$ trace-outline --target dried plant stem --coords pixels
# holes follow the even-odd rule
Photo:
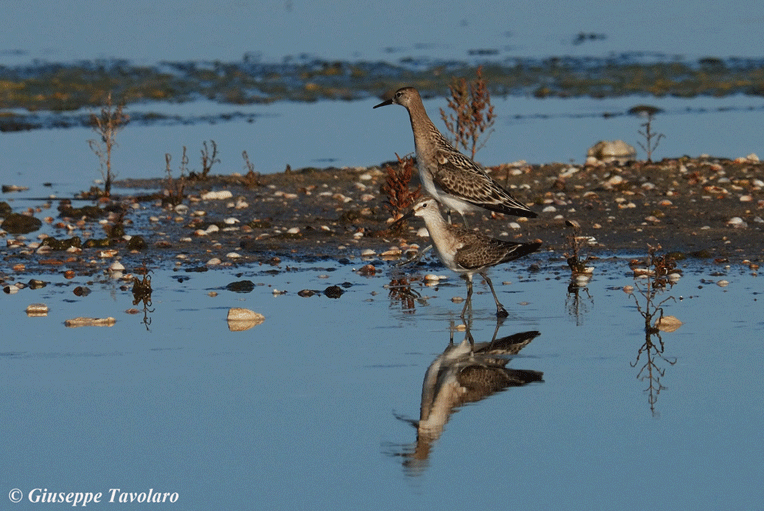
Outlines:
[[[478,150],[484,146],[493,131],[491,128],[495,122],[495,116],[490,100],[490,95],[485,81],[482,76],[482,65],[476,70],[476,78],[468,83],[465,78],[458,79],[454,78],[449,86],[451,96],[448,100],[448,106],[454,113],[448,114],[440,108],[441,117],[445,124],[447,130],[452,134],[454,146],[469,151],[473,160]]]
[[[92,129],[100,136],[100,140],[92,139],[87,141],[91,149],[98,157],[100,164],[100,171],[104,180],[104,195],[109,197],[113,180],[116,176],[112,169],[111,157],[113,148],[116,147],[116,135],[129,121],[129,116],[123,113],[124,106],[123,102],[116,106],[113,105],[111,92],[106,97],[106,105],[101,108],[100,115],[92,114],[90,118]]]

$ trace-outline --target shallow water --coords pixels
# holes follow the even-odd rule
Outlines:
[[[506,365],[510,369],[543,372],[543,381],[500,391],[446,415],[427,444],[410,422],[418,420],[425,373],[450,344],[466,338],[458,326],[464,284],[441,267],[401,271],[378,261],[379,274],[366,278],[353,271],[366,262],[283,262],[278,266],[241,266],[196,273],[153,260],[151,301],[145,312],[126,285],[100,273],[68,280],[55,271],[39,276],[48,287],[0,295],[0,458],[0,499],[19,488],[25,499],[12,509],[33,508],[26,495],[36,487],[51,492],[133,492],[177,492],[179,509],[320,509],[501,508],[510,504],[529,509],[756,509],[764,502],[761,433],[764,426],[761,281],[746,268],[685,261],[678,285],[656,297],[666,313],[685,323],[676,331],[646,337],[644,295],[621,290],[635,282],[624,254],[595,263],[594,279],[583,289],[571,293],[565,263],[537,256],[541,271],[528,271],[530,260],[496,269],[491,274],[510,316],[498,327],[498,338],[532,330],[540,333]],[[727,2],[524,3],[507,8],[503,2],[478,3],[469,11],[426,2],[386,2],[363,8],[339,2],[132,2],[120,6],[90,1],[5,3],[6,19],[26,20],[35,11],[34,25],[15,22],[0,33],[0,65],[22,65],[38,59],[51,62],[116,58],[151,65],[164,61],[282,61],[303,55],[353,61],[505,60],[516,57],[601,56],[643,52],[660,60],[762,56],[762,2]],[[168,152],[176,175],[182,147],[187,145],[193,171],[203,140],[218,141],[221,161],[212,173],[246,172],[240,152],[246,150],[259,173],[281,172],[286,167],[369,166],[414,150],[408,123],[403,109],[371,110],[377,100],[241,106],[206,102],[132,104],[127,111],[178,115],[179,123],[131,124],[119,136],[113,162],[120,178],[162,177]],[[652,157],[762,155],[761,95],[717,98],[493,98],[498,118],[492,138],[477,157],[486,166],[524,159],[530,163],[583,162],[587,148],[602,139],[622,139],[639,149],[641,119],[623,114],[640,102],[664,108],[652,127],[666,136]],[[1,195],[17,211],[41,203],[28,198],[73,196],[99,177],[97,160],[88,147],[90,129],[70,128],[0,134],[1,183],[28,186],[29,191]],[[477,283],[471,334],[477,343],[491,340],[497,327],[489,289]],[[229,307],[247,307],[265,315],[265,322],[245,332],[230,332],[225,319]],[[420,277],[427,271],[450,277],[435,288],[414,280],[410,296],[388,286],[393,278]],[[116,317],[113,327],[66,328],[63,321],[79,316]],[[340,298],[298,296],[300,289],[324,290],[333,284],[345,289]],[[47,317],[27,318],[23,309],[41,301],[51,306]],[[257,284],[250,293],[229,292],[225,285],[245,279]],[[654,363],[653,393],[643,371],[649,355]],[[442,98],[424,102],[436,124]],[[435,8],[439,15],[431,24],[420,21]],[[75,286],[90,287],[90,295],[76,297]],[[649,338],[656,348],[640,352]]]
[[[258,173],[283,172],[285,168],[377,165],[413,151],[413,139],[405,110],[399,107],[371,110],[375,101],[322,101],[315,103],[281,103],[264,106],[231,106],[199,101],[180,105],[152,105],[147,109],[177,116],[240,113],[253,121],[238,119],[230,122],[150,125],[130,124],[117,136],[117,145],[111,159],[118,178],[156,178],[165,176],[165,153],[172,155],[172,172],[177,178],[183,145],[187,147],[190,160],[189,170],[200,171],[199,152],[204,141],[214,140],[218,144],[220,163],[213,167],[212,174],[247,173],[241,153],[245,150]],[[652,158],[705,155],[734,158],[754,153],[764,155],[761,138],[763,97],[735,96],[722,98],[650,98],[632,97],[597,100],[589,98],[567,99],[497,98],[493,100],[498,117],[492,135],[477,157],[486,166],[522,160],[534,163],[564,162],[583,163],[587,149],[600,140],[622,139],[635,147],[641,160],[647,156],[640,146],[643,119],[625,113],[629,108],[645,102],[665,110],[654,119],[652,129],[664,135]],[[100,176],[97,158],[87,146],[95,134],[86,127],[3,133],[0,142],[4,165],[1,183],[30,187],[29,192],[2,194],[2,200],[49,196],[68,197],[90,187]],[[425,100],[425,106],[439,126],[438,109],[446,107],[444,99]]]
[[[640,369],[647,362],[645,322],[636,305],[645,311],[644,279],[632,297],[621,288],[636,284],[625,257],[597,262],[593,280],[576,294],[568,292],[569,274],[562,262],[537,258],[542,270],[528,272],[529,261],[494,269],[491,276],[510,315],[500,326],[497,337],[535,330],[541,333],[509,361],[508,368],[543,372],[543,381],[508,389],[458,409],[431,443],[427,457],[412,458],[418,433],[405,419],[418,420],[424,372],[453,339],[459,344],[466,333],[450,331],[463,306],[450,300],[465,293],[464,283],[450,275],[435,288],[412,282],[413,301],[390,298],[388,285],[401,271],[377,260],[381,273],[367,278],[352,271],[365,263],[321,262],[233,268],[194,273],[159,268],[153,273],[149,325],[142,314],[131,315],[132,294],[104,275],[68,281],[47,274],[48,287],[3,296],[2,317],[5,330],[0,358],[3,429],[4,489],[72,491],[178,492],[183,508],[310,507],[398,509],[425,505],[499,507],[508,501],[533,509],[566,508],[755,508],[764,496],[760,487],[764,410],[759,365],[762,356],[761,281],[740,267],[686,262],[679,284],[657,296],[666,313],[685,323],[675,332],[662,332],[663,352],[650,351],[655,367],[652,398]],[[471,332],[477,342],[491,341],[496,325],[492,298],[484,285],[477,284]],[[265,322],[245,332],[229,332],[225,319],[229,307],[247,307],[265,315]],[[112,328],[65,328],[64,320],[83,315],[118,319]],[[300,289],[322,290],[331,285],[345,286],[341,298],[297,296]],[[34,301],[52,304],[47,318],[26,318],[22,310]],[[249,279],[256,285],[249,294],[226,291],[227,283]],[[447,271],[438,266],[404,271],[411,278]],[[74,297],[73,286],[85,284],[93,290],[87,297]]]

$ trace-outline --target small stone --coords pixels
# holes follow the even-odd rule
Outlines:
[[[373,276],[375,275],[377,271],[375,267],[371,264],[367,264],[359,269],[357,272],[359,275],[366,276]]]
[[[202,194],[201,197],[202,200],[223,200],[233,198],[233,193],[227,190],[221,191],[212,191]]]
[[[205,263],[207,267],[208,266],[216,266],[221,264],[222,263],[221,259],[214,257],[216,258],[212,258]]]
[[[123,272],[125,269],[124,265],[120,262],[118,261],[114,261],[109,265],[108,270],[110,273]]]
[[[96,318],[78,317],[73,319],[69,319],[65,321],[65,326],[69,328],[73,328],[89,326],[104,327],[109,327],[113,326],[116,322],[115,318],[111,317],[103,318]]]
[[[227,323],[230,331],[244,331],[249,329],[264,322],[265,317],[261,314],[245,308],[230,308],[227,315]]]
[[[743,228],[747,227],[747,224],[742,218],[738,217],[732,217],[727,223],[728,226],[735,228]]]
[[[655,323],[655,327],[664,332],[672,332],[677,330],[683,323],[677,318],[673,316],[664,316],[657,319]]]
[[[338,286],[334,285],[336,286],[331,286],[327,287],[324,291],[325,296],[329,297],[330,298],[337,299],[341,297],[344,292],[344,290]]]
[[[633,292],[634,290],[634,286],[630,285],[627,285],[623,287],[623,291],[628,294],[634,293]]]
[[[716,284],[720,287],[725,287],[729,285],[729,281],[723,279],[716,282]]]

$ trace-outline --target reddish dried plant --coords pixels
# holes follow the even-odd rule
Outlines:
[[[459,79],[454,78],[449,86],[451,96],[448,100],[448,107],[455,113],[449,114],[440,108],[441,117],[445,124],[447,130],[451,133],[455,147],[470,151],[473,159],[478,150],[484,146],[492,131],[492,127],[495,122],[494,108],[490,101],[490,95],[485,81],[482,76],[482,65],[476,69],[476,78],[469,83],[463,78]]]
[[[396,154],[398,161],[398,165],[394,167],[390,166],[386,166],[387,176],[386,182],[382,187],[382,191],[387,195],[387,199],[384,204],[385,208],[389,210],[395,220],[399,219],[407,209],[411,207],[414,203],[421,195],[421,184],[412,190],[410,183],[416,171],[412,156],[402,158]]]

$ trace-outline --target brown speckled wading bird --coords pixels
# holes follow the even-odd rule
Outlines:
[[[510,215],[533,218],[537,215],[496,182],[477,164],[454,148],[438,130],[427,115],[418,91],[411,87],[405,87],[398,90],[393,97],[373,107],[375,108],[396,103],[406,108],[409,114],[414,137],[417,164],[421,181],[426,191],[449,210],[456,210],[464,217],[465,212],[481,208]]]
[[[467,298],[461,316],[465,316],[467,309],[471,310],[471,299],[473,291],[472,278],[476,273],[482,276],[492,292],[496,304],[498,317],[505,317],[509,314],[499,301],[491,281],[485,272],[491,267],[514,260],[536,251],[541,246],[541,242],[518,243],[492,238],[475,231],[447,223],[441,214],[436,200],[432,198],[424,198],[415,203],[411,212],[402,218],[414,216],[421,217],[425,222],[428,231],[443,264],[453,271],[459,273],[467,282]]]

